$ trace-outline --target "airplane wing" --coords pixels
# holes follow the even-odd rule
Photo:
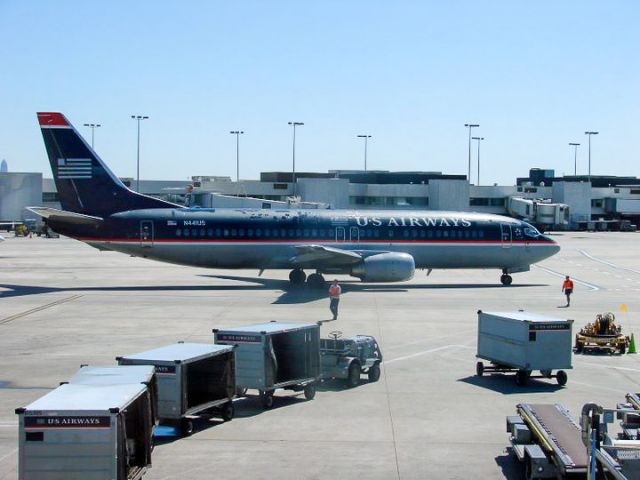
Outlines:
[[[71,224],[97,225],[103,221],[103,218],[95,216],[86,215],[47,207],[27,207],[28,210],[44,218]]]
[[[369,251],[363,252],[346,250],[327,246],[312,244],[307,245],[296,245],[297,254],[289,260],[295,266],[303,268],[334,267],[342,267],[356,264],[360,262],[367,256],[386,252],[374,251]]]

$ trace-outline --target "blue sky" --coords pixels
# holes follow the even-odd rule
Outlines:
[[[96,149],[117,175],[135,177],[136,127],[132,113],[151,117],[142,124],[141,179],[188,179],[192,175],[235,175],[235,139],[228,131],[241,128],[241,178],[257,179],[260,171],[291,170],[291,130],[287,121],[305,122],[297,131],[296,167],[299,172],[363,168],[363,144],[356,134],[370,134],[368,164],[370,169],[442,171],[451,174],[466,174],[468,153],[466,122],[482,124],[475,133],[485,137],[481,151],[481,183],[511,184],[531,167],[555,168],[557,174],[573,174],[573,154],[568,142],[578,142],[578,173],[587,173],[586,129],[601,132],[592,139],[592,174],[640,175],[637,135],[640,125],[640,5],[635,1],[346,1],[303,2],[299,1],[174,2],[152,1],[37,1],[0,0],[0,159],[6,159],[11,171],[41,171],[51,176],[35,115],[35,111],[61,111],[90,139],[90,133],[83,123],[102,123],[96,134]]]

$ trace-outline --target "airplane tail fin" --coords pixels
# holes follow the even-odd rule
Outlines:
[[[135,192],[126,187],[108,168],[94,151],[79,134],[62,113],[40,112],[37,114],[61,205],[64,210],[81,214],[103,217],[121,211],[150,208],[175,208],[180,206]]]

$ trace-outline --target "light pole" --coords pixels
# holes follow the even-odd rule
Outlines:
[[[473,140],[477,140],[477,181],[478,187],[480,184],[480,142],[485,139],[483,138],[485,137],[472,137]]]
[[[364,138],[364,167],[365,173],[367,170],[367,148],[368,138],[372,138],[372,136],[370,135],[357,135],[358,138]]]
[[[137,121],[137,172],[136,191],[140,191],[139,185],[140,173],[140,124],[141,120],[145,120],[149,118],[148,116],[135,115],[131,115],[131,118]]]
[[[94,147],[94,132],[95,128],[97,128],[101,127],[101,124],[87,123],[85,123],[84,126],[92,128],[91,129],[91,144],[92,150]]]
[[[584,135],[588,135],[588,178],[590,182],[591,180],[591,137],[592,135],[596,135],[600,132],[592,131],[586,131]]]
[[[288,122],[289,125],[293,126],[293,169],[292,173],[293,191],[293,195],[295,198],[296,194],[296,180],[295,159],[295,154],[296,132],[296,127],[298,126],[302,126],[305,124],[302,122]]]
[[[469,129],[468,142],[468,182],[471,183],[471,129],[480,126],[479,124],[465,124],[465,128],[466,127]]]
[[[236,146],[237,174],[236,181],[239,182],[239,135],[244,134],[244,131],[234,130],[236,131],[231,131],[228,133],[236,135]]]
[[[577,143],[570,143],[567,145],[575,147],[574,148],[574,176],[577,176],[577,147],[581,144]]]

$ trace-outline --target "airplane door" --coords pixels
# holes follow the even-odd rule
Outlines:
[[[511,225],[509,224],[500,224],[501,230],[501,240],[502,248],[510,248],[512,245],[512,234]]]
[[[345,242],[346,240],[346,232],[344,227],[336,227],[336,241],[339,242]]]
[[[351,227],[350,230],[350,238],[351,242],[359,242],[359,231],[358,227]]]
[[[140,222],[140,245],[143,247],[153,247],[154,235],[153,221],[146,220]]]

